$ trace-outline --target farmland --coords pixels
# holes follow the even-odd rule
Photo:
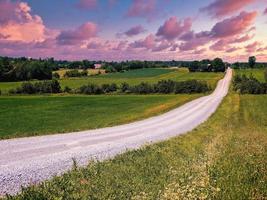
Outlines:
[[[1,122],[0,127],[0,138],[8,138],[58,133],[91,129],[121,124],[145,118],[165,112],[195,98],[201,96],[198,94],[196,95],[117,95],[83,96],[78,95],[72,96],[30,96],[0,97],[0,118]]]
[[[64,78],[59,80],[63,89],[66,85],[71,88],[77,88],[81,86],[89,83],[93,83],[98,85],[102,84],[111,83],[122,84],[120,83],[126,82],[131,85],[135,85],[141,83],[141,82],[154,83],[160,80],[165,80],[170,79],[176,81],[180,81],[191,80],[193,79],[207,81],[210,86],[214,88],[218,80],[223,77],[223,73],[217,73],[209,72],[205,73],[201,72],[189,73],[187,69],[183,68],[179,69],[169,69],[153,68],[148,69],[144,69],[132,70],[122,73],[103,74],[81,78]],[[0,89],[5,94],[9,89],[13,89],[21,85],[22,82],[0,82]]]
[[[216,113],[206,122],[190,133],[169,140],[120,155],[114,159],[99,163],[91,163],[85,168],[76,168],[60,177],[56,177],[40,185],[26,189],[13,199],[39,199],[44,197],[48,199],[55,199],[67,197],[75,198],[96,199],[192,199],[200,198],[206,199],[264,199],[267,195],[266,183],[267,179],[266,173],[267,165],[266,161],[267,143],[267,119],[267,100],[266,95],[241,95],[230,93]]]
[[[262,82],[264,81],[264,71],[265,69],[263,68],[261,69],[249,69],[235,70],[236,72],[236,74],[243,75],[243,74],[249,77],[251,75],[252,75],[257,79]]]

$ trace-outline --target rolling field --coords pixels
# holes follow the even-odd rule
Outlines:
[[[114,83],[119,84],[126,82],[133,86],[142,82],[154,83],[160,80],[165,80],[169,79],[177,81],[182,81],[194,79],[199,80],[207,81],[210,86],[214,88],[216,85],[217,81],[223,77],[223,73],[202,73],[198,72],[194,73],[189,73],[187,69],[183,68],[179,69],[166,69],[151,68],[147,69],[141,69],[128,71],[123,73],[105,74],[95,76],[80,78],[68,78],[60,79],[60,82],[63,89],[66,86],[68,86],[71,88],[77,88],[83,85],[87,85],[89,83],[94,83],[99,85],[107,83]],[[21,85],[21,82],[0,82],[0,90],[6,92],[10,89],[15,88]]]
[[[195,95],[134,95],[80,96],[30,96],[0,97],[0,139],[8,138],[28,136],[67,132],[76,131],[103,127],[126,123],[145,118],[165,112],[184,103],[200,96],[200,94]]]
[[[85,168],[76,168],[74,163],[73,170],[61,176],[37,186],[22,190],[22,194],[10,199],[63,199],[67,198],[74,199],[265,199],[267,195],[267,172],[267,100],[266,95],[245,95],[241,96],[233,93],[228,95],[216,113],[206,122],[190,133],[169,140],[120,155],[111,160],[100,163],[91,163]]]
[[[236,74],[250,76],[251,74],[257,79],[262,82],[266,81],[264,79],[264,70],[266,69],[243,69],[241,70],[235,70]]]

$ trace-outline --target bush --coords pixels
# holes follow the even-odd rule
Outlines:
[[[52,76],[54,79],[60,79],[60,75],[56,72],[54,72]]]
[[[114,83],[110,84],[103,84],[101,87],[101,88],[104,94],[105,93],[109,93],[117,91],[117,85]]]
[[[90,84],[82,86],[78,89],[78,91],[76,92],[83,94],[91,95],[96,94],[102,94],[104,93],[101,87],[98,86],[94,84]]]
[[[74,70],[66,71],[66,74],[65,72],[64,77],[79,77],[88,76],[88,72],[85,70],[84,70],[81,72],[80,72],[76,69]]]
[[[65,85],[63,92],[66,93],[70,93],[72,90],[70,87],[66,86]]]
[[[248,77],[245,75],[239,76],[241,75],[235,75],[233,81],[233,86],[234,90],[241,93],[242,94],[266,94],[267,92],[267,83],[262,83],[252,76]]]
[[[175,89],[174,89],[176,94],[183,93],[191,94],[192,93],[200,93],[209,91],[210,89],[207,84],[206,82],[203,82],[195,80],[190,80],[186,81],[180,82],[175,85]]]
[[[131,87],[130,88],[130,93],[143,94],[155,93],[152,86],[150,84],[142,82],[143,83],[141,83],[138,85]]]
[[[54,93],[59,93],[61,92],[61,88],[60,84],[57,80],[53,79],[52,81],[46,81],[38,82],[34,83],[34,84],[30,82],[26,82],[22,83],[22,85],[14,90],[14,89],[9,90],[9,93],[12,94],[31,94]]]
[[[120,88],[121,92],[125,93],[129,92],[130,88],[129,84],[125,82],[122,83]]]
[[[266,67],[264,74],[265,81],[267,82],[267,69]]]
[[[159,93],[167,94],[169,93],[173,93],[174,91],[175,85],[179,83],[177,83],[171,80],[162,80],[160,81],[156,84],[154,86],[154,92]]]

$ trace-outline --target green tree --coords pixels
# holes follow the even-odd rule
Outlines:
[[[264,74],[265,81],[267,82],[267,69],[266,67]]]
[[[254,56],[250,56],[248,62],[250,68],[254,68],[256,64],[256,57]]]
[[[212,67],[214,72],[224,72],[225,70],[225,65],[222,59],[220,58],[215,58],[212,62]]]

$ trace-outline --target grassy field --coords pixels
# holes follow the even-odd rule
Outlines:
[[[206,122],[190,133],[138,150],[129,152],[118,156],[114,159],[99,163],[92,163],[85,168],[76,168],[60,177],[55,178],[40,185],[23,190],[22,194],[18,195],[14,199],[129,199],[242,199],[267,199],[267,193],[267,99],[266,95],[259,96],[230,94],[212,117]]]
[[[202,73],[198,72],[194,73],[189,73],[187,69],[184,68],[180,69],[157,69],[152,68],[148,69],[141,69],[128,71],[123,73],[105,74],[95,76],[80,78],[71,78],[59,79],[62,87],[68,86],[71,88],[77,88],[83,85],[90,83],[94,83],[99,85],[106,83],[114,83],[119,84],[126,82],[133,86],[142,82],[154,83],[160,80],[165,80],[169,79],[177,81],[191,80],[192,79],[207,81],[211,86],[211,87],[215,87],[217,81],[223,77],[223,73]],[[21,82],[0,82],[0,88],[4,93],[10,89],[15,88],[21,85]]]
[[[236,74],[240,74],[241,75],[246,74],[244,75],[250,76],[251,74],[260,81],[263,82],[265,81],[264,76],[264,70],[266,69],[243,69],[241,70],[235,70]]]
[[[114,95],[110,96],[40,96],[18,96],[10,97],[6,96],[0,97],[0,139],[7,138],[28,136],[66,132],[83,130],[103,127],[121,124],[141,119],[162,113],[200,96],[200,94],[195,95],[122,95],[118,96]]]

